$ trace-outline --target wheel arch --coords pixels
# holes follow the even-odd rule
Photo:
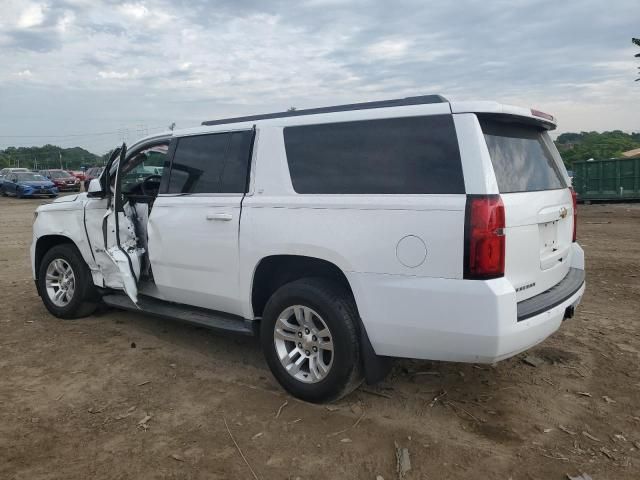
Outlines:
[[[36,242],[34,256],[34,277],[37,282],[41,262],[46,252],[57,245],[66,244],[72,244],[78,251],[81,254],[80,250],[72,239],[67,236],[56,234],[50,234],[39,237]]]
[[[251,285],[251,305],[254,317],[260,317],[268,300],[275,291],[283,285],[295,280],[306,277],[320,277],[329,279],[334,281],[347,289],[353,297],[353,291],[345,274],[335,263],[321,258],[299,255],[282,254],[266,256],[257,263],[253,275]]]
[[[366,382],[370,384],[378,382],[386,376],[391,367],[390,358],[377,355],[370,341],[364,324],[359,314],[358,303],[351,285],[343,270],[333,262],[321,258],[301,255],[282,254],[263,257],[256,265],[251,283],[251,306],[254,318],[261,317],[266,303],[276,290],[287,283],[305,277],[317,277],[326,278],[337,283],[345,288],[353,298],[358,316],[358,326],[360,341],[360,346]]]

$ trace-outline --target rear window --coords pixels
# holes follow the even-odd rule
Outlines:
[[[464,193],[464,183],[456,133],[451,115],[436,115],[288,127],[284,129],[284,136],[287,158],[294,190],[298,193],[325,194],[447,194]]]
[[[510,193],[559,189],[567,187],[552,153],[543,138],[544,131],[531,126],[526,126],[492,120],[480,119],[480,123],[482,128],[493,166],[500,193]]]

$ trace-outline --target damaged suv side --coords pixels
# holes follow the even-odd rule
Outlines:
[[[34,280],[45,305],[58,318],[75,318],[88,315],[100,304],[171,318],[225,332],[259,336],[265,358],[275,378],[292,394],[307,401],[322,402],[340,398],[365,380],[370,383],[384,378],[392,357],[490,363],[510,357],[544,340],[572,316],[585,291],[584,254],[576,239],[576,202],[564,165],[547,132],[556,127],[553,117],[538,111],[489,102],[449,102],[436,94],[418,97],[210,121],[199,127],[153,136],[114,150],[99,179],[91,179],[87,193],[66,196],[37,209],[31,253]]]

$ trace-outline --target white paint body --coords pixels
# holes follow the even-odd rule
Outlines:
[[[498,186],[476,112],[503,113],[533,118],[529,110],[487,102],[463,102],[404,106],[274,119],[228,125],[205,126],[166,134],[177,136],[257,128],[247,195],[158,195],[148,221],[148,251],[156,288],[144,293],[166,300],[230,313],[254,320],[251,300],[254,274],[261,260],[272,255],[300,255],[329,261],[343,271],[351,286],[362,321],[377,355],[468,362],[491,362],[512,356],[544,340],[561,325],[566,307],[579,304],[585,286],[564,302],[539,315],[517,323],[516,303],[542,292],[561,281],[571,267],[585,269],[581,246],[571,242],[572,202],[569,189],[502,195],[506,214],[506,270],[503,278],[484,281],[463,279],[465,195],[323,195],[297,194],[293,189],[285,153],[283,130],[286,126],[421,115],[452,114],[457,133],[467,194],[499,194]],[[92,272],[95,285],[123,290],[126,281],[117,265],[108,266],[101,227],[106,201],[80,195],[62,198],[39,209],[34,228],[33,258],[38,237],[54,234],[66,236],[76,244]],[[563,260],[541,258],[540,242],[541,226],[551,222],[556,225]],[[553,216],[563,206],[571,213],[564,221]],[[536,286],[515,292],[520,285],[534,282]],[[558,156],[560,171],[567,174]]]

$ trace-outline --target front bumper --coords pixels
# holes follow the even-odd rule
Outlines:
[[[24,197],[49,196],[54,195],[58,195],[59,191],[57,187],[52,187],[45,189],[33,189],[35,188],[21,190],[20,194]]]
[[[63,191],[80,191],[80,184],[78,183],[79,184],[67,185],[68,184],[62,185],[57,185],[58,190],[62,192]]]

